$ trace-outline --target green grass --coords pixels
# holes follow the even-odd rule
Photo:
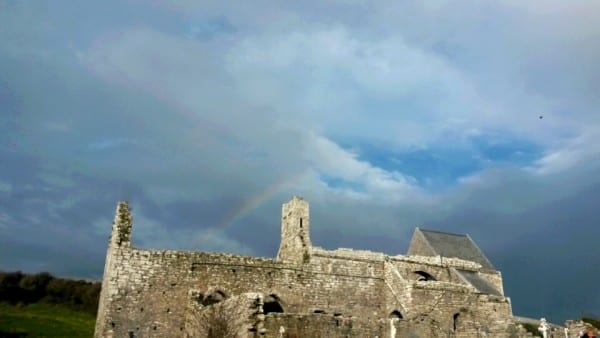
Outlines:
[[[92,337],[95,323],[95,318],[90,314],[71,310],[61,306],[52,305],[40,303],[20,306],[0,303],[0,337],[75,337],[79,338]]]
[[[582,320],[583,321],[587,323],[592,325],[597,328],[600,328],[600,318],[596,318],[596,319],[588,317],[583,317]]]

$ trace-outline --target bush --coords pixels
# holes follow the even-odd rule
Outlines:
[[[581,320],[595,327],[596,328],[600,328],[600,318],[583,317]]]
[[[23,292],[20,287],[19,284],[24,275],[22,272],[18,271],[17,272],[5,273],[0,272],[0,300],[8,302],[14,304],[18,302],[23,301]]]
[[[89,282],[81,280],[76,280],[57,278],[46,272],[30,275],[19,272],[0,272],[0,302],[6,302],[10,304],[30,304],[40,302],[66,306],[74,310],[83,311],[95,316],[97,311],[101,284],[100,282]]]

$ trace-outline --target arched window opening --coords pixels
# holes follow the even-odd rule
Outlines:
[[[459,313],[455,313],[453,316],[453,330],[456,332],[458,324],[459,317],[460,315]]]
[[[225,292],[224,292],[220,290],[217,290],[207,295],[200,294],[198,297],[199,302],[204,306],[207,306],[215,304],[224,300],[228,298]]]
[[[283,308],[281,304],[281,301],[278,296],[274,295],[269,295],[271,296],[266,297],[263,304],[263,310],[264,314],[273,313],[282,313],[284,312]]]
[[[402,319],[403,317],[399,311],[397,310],[392,311],[389,315],[389,318],[392,319]]]
[[[418,275],[417,281],[436,281],[436,279],[430,274],[426,272],[422,271],[415,271],[414,273]]]

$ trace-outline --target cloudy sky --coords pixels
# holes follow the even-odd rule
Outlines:
[[[501,271],[516,314],[557,321],[600,312],[600,113],[600,2],[596,1],[363,1],[246,1],[228,5],[221,1],[130,0],[85,2],[0,0],[0,270],[48,271],[61,276],[100,278],[116,201],[129,200],[134,210],[134,246],[224,252],[275,257],[280,239],[280,207],[293,195],[303,195],[311,204],[312,242],[325,248],[352,247],[394,254],[405,253],[414,227],[470,234]]]

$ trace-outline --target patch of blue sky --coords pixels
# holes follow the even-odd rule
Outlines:
[[[479,155],[481,159],[489,162],[506,163],[518,166],[525,166],[530,165],[543,156],[544,152],[544,148],[540,145],[524,139],[509,137],[488,136],[483,135],[471,137],[470,142],[474,149]]]
[[[188,22],[185,35],[189,38],[200,40],[210,40],[218,36],[225,34],[231,34],[236,32],[237,30],[225,16],[221,16],[202,19],[204,20],[197,20]]]
[[[437,144],[422,148],[393,149],[388,146],[367,142],[344,142],[340,146],[350,149],[358,155],[358,159],[385,170],[399,172],[414,179],[418,185],[426,189],[434,190],[441,189],[454,185],[460,178],[468,176],[486,168],[496,165],[528,166],[543,156],[543,150],[541,146],[527,140],[506,136],[501,138],[496,135],[482,135],[469,139],[467,143],[447,144]]]
[[[452,184],[459,178],[475,172],[482,168],[482,163],[471,153],[465,149],[444,147],[421,149],[410,149],[402,151],[395,151],[372,145],[363,145],[355,146],[354,149],[358,149],[358,155],[359,159],[369,162],[373,166],[381,168],[387,171],[395,171],[411,177],[416,180],[417,184],[423,187],[432,189],[445,187]]]
[[[329,187],[335,189],[349,189],[358,192],[364,191],[364,187],[361,183],[354,181],[347,180],[342,178],[322,173],[321,172],[320,177],[321,182],[325,183]]]

